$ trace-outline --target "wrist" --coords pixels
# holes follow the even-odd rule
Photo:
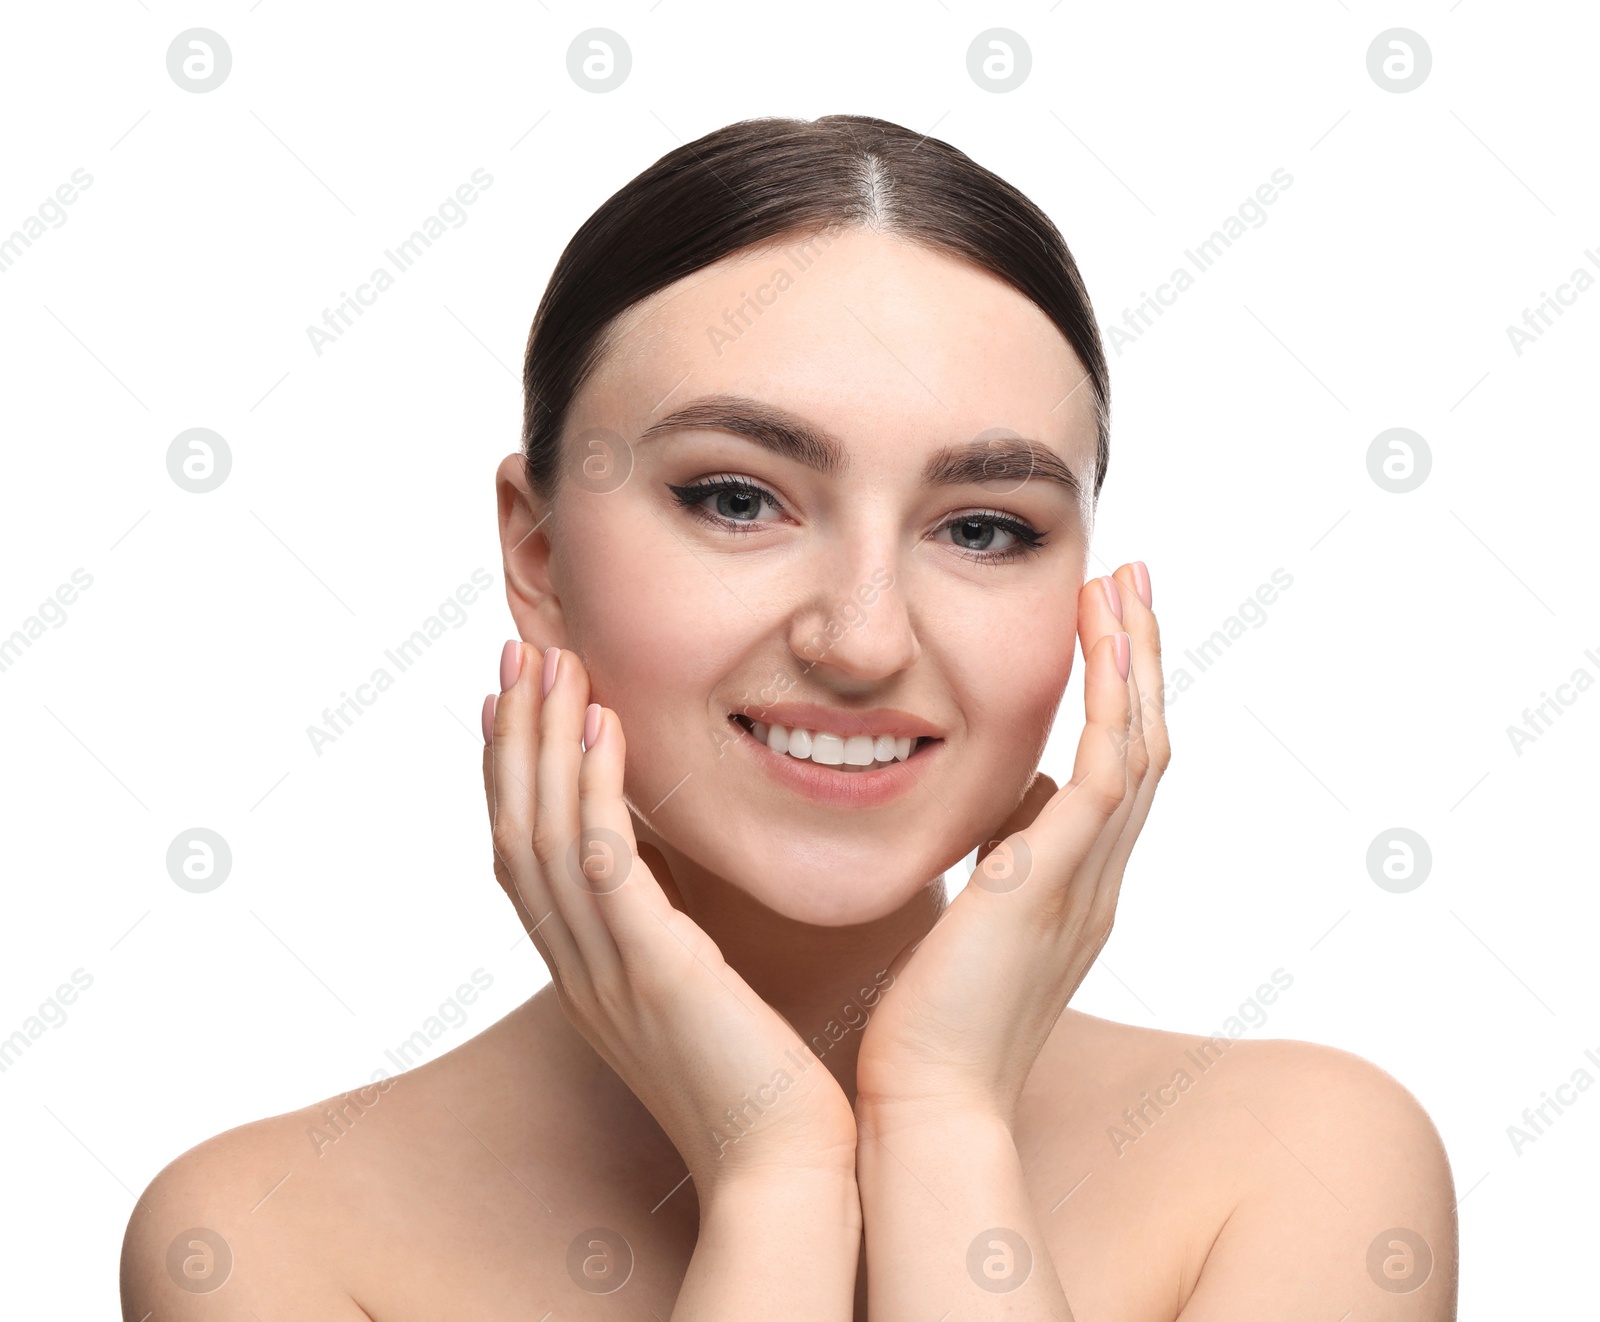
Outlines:
[[[855,1169],[826,1165],[810,1167],[725,1170],[703,1186],[697,1178],[702,1228],[713,1221],[727,1220],[745,1226],[766,1224],[778,1227],[797,1225],[796,1218],[860,1235],[862,1217]]]
[[[996,1172],[1008,1169],[1020,1170],[1020,1155],[1011,1125],[991,1108],[916,1105],[876,1108],[858,1118],[860,1129],[857,1170],[858,1189],[864,1210],[881,1209],[905,1190],[908,1173],[922,1188],[937,1185],[949,1191],[993,1191]]]
[[[856,1161],[857,1135],[852,1121],[848,1142],[758,1147],[754,1136],[740,1141],[718,1132],[689,1167],[703,1202],[712,1191],[725,1188],[759,1192],[789,1185],[824,1187],[832,1183],[853,1181]]]
[[[858,1148],[865,1148],[879,1138],[889,1141],[925,1136],[937,1139],[949,1135],[1002,1135],[1009,1140],[1014,1132],[1012,1114],[992,1100],[971,1098],[939,1098],[910,1100],[858,1099],[854,1109],[859,1133]]]

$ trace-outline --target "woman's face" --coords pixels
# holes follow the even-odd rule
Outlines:
[[[626,738],[629,805],[670,848],[794,920],[820,925],[865,923],[891,913],[977,845],[1013,809],[1034,773],[1075,656],[1076,595],[1084,579],[1096,448],[1095,400],[1083,366],[1055,326],[1026,298],[978,268],[900,239],[854,228],[740,254],[697,272],[628,310],[568,417],[561,483],[549,522],[548,601],[531,629],[585,658],[596,700],[617,711]],[[756,736],[773,724],[812,731],[811,758],[775,751]]]

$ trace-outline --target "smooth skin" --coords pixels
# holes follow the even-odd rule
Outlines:
[[[1074,352],[1033,303],[969,264],[873,231],[838,233],[730,339],[728,314],[794,262],[783,246],[716,263],[630,309],[573,405],[562,484],[549,502],[528,487],[518,455],[500,465],[497,500],[514,639],[489,702],[483,770],[498,878],[551,974],[550,986],[467,1043],[383,1085],[223,1133],[185,1154],[155,1177],[131,1216],[122,1259],[125,1318],[611,1318],[1059,1318],[1122,1322],[1372,1318],[1433,1322],[1455,1316],[1456,1232],[1451,1174],[1439,1137],[1416,1100],[1381,1069],[1331,1048],[1274,1040],[1213,1040],[1116,1024],[1065,1008],[1109,935],[1122,878],[1170,756],[1150,573],[1138,562],[1090,577],[1095,412]],[[941,732],[911,791],[886,805],[853,809],[806,800],[761,767],[766,752],[729,737],[729,714],[755,700],[909,711]],[[929,481],[929,463],[950,447],[992,443],[997,431],[1039,443],[1078,480]],[[648,435],[689,402],[749,400],[829,443],[783,453],[707,420]],[[222,1289],[193,1294],[168,1276],[168,1248],[195,1226],[224,1236],[234,1263]],[[1078,646],[1085,658],[1084,715],[1070,778],[1058,788],[1038,767]],[[951,901],[941,875],[977,847],[980,869]],[[1420,1238],[1432,1263],[1417,1272],[1396,1227]],[[341,1124],[334,1145],[306,1141],[332,1110]],[[693,494],[709,478],[736,478],[744,493]],[[1129,1108],[1145,1115],[1136,1140],[1114,1138]]]

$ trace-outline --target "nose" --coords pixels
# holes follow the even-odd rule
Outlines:
[[[910,667],[922,652],[892,555],[843,557],[832,567],[819,567],[816,590],[790,620],[788,642],[803,671],[815,678],[859,685],[880,681]]]

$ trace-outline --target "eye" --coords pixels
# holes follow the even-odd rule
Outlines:
[[[758,524],[774,521],[760,518],[763,507],[767,506],[780,515],[784,507],[771,492],[746,480],[730,476],[718,476],[685,486],[669,485],[677,504],[709,523],[732,531],[748,531]]]
[[[1044,535],[1016,518],[999,512],[969,512],[958,516],[940,527],[936,533],[949,533],[951,543],[969,559],[991,563],[1011,561],[1035,552],[1045,545]]]

